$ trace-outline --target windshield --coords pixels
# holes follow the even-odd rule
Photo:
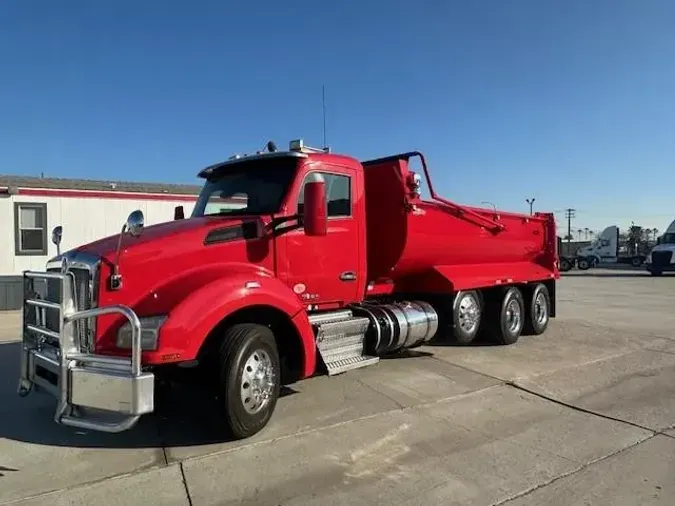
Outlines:
[[[196,217],[217,215],[270,214],[278,212],[287,190],[293,179],[297,165],[297,159],[276,159],[268,160],[245,162],[226,168],[206,182],[200,194],[191,216]]]
[[[675,233],[666,233],[662,236],[661,243],[662,244],[675,244]]]

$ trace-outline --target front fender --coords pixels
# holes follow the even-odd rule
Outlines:
[[[161,353],[163,357],[174,356],[181,361],[195,359],[204,341],[211,331],[227,316],[240,309],[257,305],[270,306],[285,313],[290,319],[300,337],[304,355],[304,377],[310,376],[314,372],[316,361],[316,352],[314,334],[303,306],[290,289],[276,278],[256,276],[242,273],[219,278],[197,289],[172,309],[160,332]]]

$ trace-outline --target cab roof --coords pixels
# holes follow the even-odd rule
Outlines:
[[[358,160],[348,156],[336,154],[331,154],[330,148],[313,148],[305,145],[302,139],[290,141],[288,151],[277,151],[274,143],[270,142],[267,144],[268,152],[257,152],[251,155],[233,155],[228,160],[208,166],[198,173],[198,177],[206,179],[216,176],[231,167],[242,164],[270,159],[284,160],[309,158],[319,161],[338,163],[346,165],[359,164]]]

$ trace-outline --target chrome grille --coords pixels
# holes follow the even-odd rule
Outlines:
[[[82,253],[69,257],[69,264],[68,271],[73,274],[76,308],[77,312],[93,308],[97,306],[96,298],[98,269],[98,260],[88,255],[84,257]],[[75,321],[76,331],[76,336],[79,340],[81,352],[93,354],[96,318]],[[40,290],[36,290],[40,297],[52,302],[60,303],[60,281],[50,279],[46,281],[45,294],[40,294]],[[59,331],[59,318],[55,311],[38,310],[42,312],[43,323],[46,328],[55,332]],[[47,271],[60,272],[61,268],[55,266],[56,262],[48,267]]]
[[[652,263],[654,266],[663,267],[669,265],[671,261],[673,253],[672,251],[657,251],[652,253]]]

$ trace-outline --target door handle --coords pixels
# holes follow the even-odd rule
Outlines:
[[[345,281],[352,281],[356,280],[356,274],[352,271],[344,271],[340,276],[340,280]]]

